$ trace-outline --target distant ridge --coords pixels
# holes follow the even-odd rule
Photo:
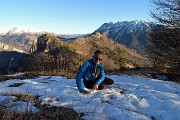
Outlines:
[[[12,27],[8,27],[0,28],[0,34],[15,34],[30,33],[45,33],[43,31],[35,28],[22,26],[10,26]]]
[[[26,52],[28,52],[30,48],[30,47],[34,41],[36,41],[38,37],[39,36],[45,33],[40,30],[30,27],[18,26],[14,27],[8,27],[0,28],[0,42],[4,43],[12,48],[13,47],[18,48]]]
[[[134,21],[119,21],[115,23],[111,22],[107,23],[105,23],[96,30],[95,31],[107,36],[109,38],[116,42],[124,45],[139,52],[140,53],[145,54],[146,46],[148,43],[148,32],[155,27],[155,24],[151,22],[148,22],[140,20],[136,20]]]
[[[26,52],[13,46],[8,45],[4,43],[0,42],[0,51],[16,51],[21,53],[25,53]]]

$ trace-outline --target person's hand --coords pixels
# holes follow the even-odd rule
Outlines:
[[[94,85],[93,88],[94,90],[98,90],[98,85]]]
[[[90,91],[86,90],[82,90],[81,93],[86,94],[90,94]]]

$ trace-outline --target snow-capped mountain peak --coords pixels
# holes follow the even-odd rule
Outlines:
[[[136,20],[132,21],[119,21],[115,23],[109,22],[111,23],[105,23],[96,30],[95,31],[107,36],[109,38],[117,42],[118,43],[122,44],[143,54],[145,54],[145,51],[144,53],[147,43],[148,45],[148,40],[147,35],[148,37],[148,31],[153,30],[151,29],[155,28],[155,24],[151,22],[147,22],[142,20]]]
[[[0,28],[0,34],[15,34],[30,33],[41,33],[44,32],[35,28],[30,27],[18,26],[14,26],[12,27],[13,26],[9,27]]]

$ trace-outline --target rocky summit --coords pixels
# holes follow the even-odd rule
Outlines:
[[[148,44],[148,32],[155,27],[155,24],[151,23],[153,22],[140,21],[137,20],[133,21],[120,21],[116,23],[111,22],[107,23],[105,23],[96,30],[94,31],[97,32],[98,32],[106,36],[116,42],[124,45],[129,48],[133,49],[140,53],[145,54],[146,54],[146,48]]]

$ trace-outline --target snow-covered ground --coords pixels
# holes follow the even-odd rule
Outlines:
[[[58,76],[41,76],[37,78],[31,79],[23,79],[25,80],[16,79],[5,81],[0,83],[0,104],[11,104],[6,102],[17,98],[13,96],[5,96],[8,94],[25,94],[40,95],[39,99],[42,100],[42,104],[48,104],[51,106],[60,106],[72,108],[76,111],[84,113],[83,119],[92,120],[147,120],[180,120],[180,87],[177,83],[168,82],[152,79],[135,76],[124,76],[112,75],[107,77],[111,78],[115,81],[114,85],[108,86],[106,89],[98,91],[90,90],[92,94],[85,94],[79,93],[76,86],[75,79],[68,79],[64,77]],[[15,101],[10,103],[12,104],[16,105],[16,110],[23,111],[24,107],[28,107],[34,112],[38,111],[38,108],[34,107],[34,103],[29,102],[28,105],[23,102]],[[15,83],[25,83],[17,87],[7,87]],[[127,90],[123,93],[121,87]]]

